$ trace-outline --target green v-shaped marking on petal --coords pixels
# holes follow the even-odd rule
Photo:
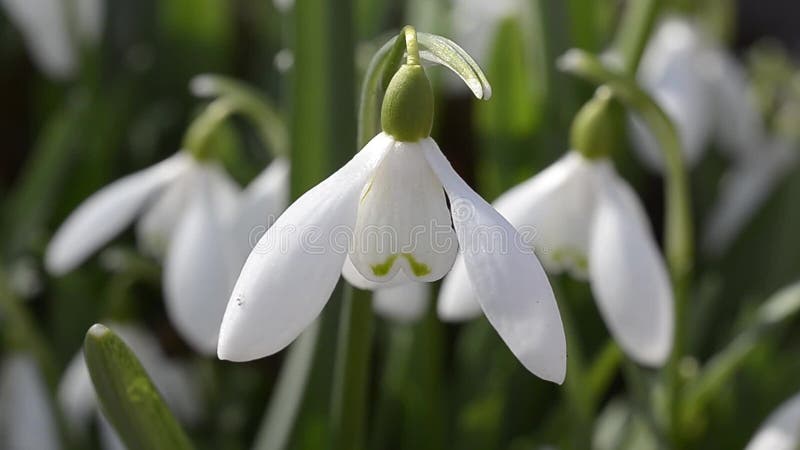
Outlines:
[[[388,274],[399,256],[401,256],[407,260],[412,272],[415,276],[420,277],[428,274],[432,271],[427,264],[417,261],[415,257],[410,253],[403,253],[399,254],[394,254],[389,256],[383,263],[372,265],[370,266],[375,276],[384,276]]]

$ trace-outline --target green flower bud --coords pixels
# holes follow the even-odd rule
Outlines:
[[[383,102],[381,112],[381,122],[383,131],[400,141],[412,142],[421,140],[429,136],[432,128],[434,112],[434,99],[430,83],[422,66],[418,64],[405,64],[395,73],[388,86]]]
[[[604,86],[597,90],[594,97],[581,108],[574,118],[571,129],[570,138],[571,148],[579,152],[587,158],[593,159],[609,157],[619,144],[619,136],[621,129],[621,107],[614,99],[610,90]]]

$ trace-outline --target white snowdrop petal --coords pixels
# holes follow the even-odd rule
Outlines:
[[[188,166],[190,156],[178,154],[147,169],[127,176],[110,184],[94,194],[85,201],[70,215],[56,232],[46,251],[45,262],[48,271],[54,274],[63,274],[73,269],[125,228],[129,225],[142,208],[156,192],[181,174]]]
[[[475,293],[469,278],[463,257],[458,255],[451,271],[444,279],[439,294],[437,304],[437,315],[442,321],[454,322],[470,320],[479,317],[482,311],[480,305],[475,297]]]
[[[68,32],[65,2],[61,0],[1,0],[3,5],[13,23],[20,29],[32,58],[36,65],[50,77],[57,79],[63,79],[71,77],[75,72],[77,64],[77,53],[71,44],[71,40]]]
[[[767,418],[757,431],[744,450],[795,450],[800,444],[800,394],[796,394],[782,404],[772,413]]]
[[[10,449],[26,449],[49,450],[60,449],[57,426],[44,381],[34,359],[30,355],[17,354],[5,357],[0,372],[0,447]]]
[[[373,297],[373,307],[376,313],[389,319],[401,322],[413,322],[418,320],[424,315],[428,305],[431,287],[429,283],[415,282],[410,282],[397,286],[379,289],[374,292]]]
[[[295,201],[278,219],[260,240],[245,263],[227,307],[221,328],[217,355],[222,359],[237,361],[251,360],[272,354],[282,349],[295,339],[320,312],[334,289],[344,264],[355,223],[359,198],[367,181],[394,140],[382,132],[374,138],[342,168]]]
[[[418,281],[434,281],[442,278],[451,268],[458,248],[443,188],[426,161],[419,143],[396,142],[389,150],[365,187],[359,202],[352,249],[349,256],[357,271],[366,279],[381,283],[390,281],[401,271],[408,279]]]
[[[163,259],[169,244],[169,239],[190,199],[191,193],[196,187],[200,173],[200,166],[193,160],[189,168],[165,188],[163,192],[145,209],[136,224],[135,229],[138,249],[144,254],[157,259]]]
[[[171,321],[184,339],[200,354],[214,354],[222,317],[233,286],[234,276],[232,272],[234,261],[230,261],[228,242],[225,238],[226,231],[220,222],[222,218],[216,212],[213,205],[212,182],[207,179],[197,185],[189,203],[170,241],[163,272],[166,308]]]
[[[627,354],[640,363],[651,366],[661,366],[668,357],[672,346],[674,327],[673,296],[665,261],[658,248],[648,224],[643,222],[644,212],[635,194],[630,187],[613,172],[613,168],[608,165],[598,177],[598,204],[591,233],[589,255],[589,274],[591,286],[600,311],[615,339]]]
[[[280,157],[271,162],[269,166],[250,183],[244,191],[240,202],[238,216],[233,228],[235,243],[241,255],[242,264],[258,240],[286,207],[289,199],[289,161],[285,158]]]
[[[468,274],[485,315],[512,351],[528,370],[544,379],[558,383],[563,382],[566,370],[566,342],[560,315],[547,276],[535,256],[521,241],[521,237],[509,223],[459,177],[432,139],[428,138],[423,141],[425,156],[446,190],[451,203],[454,224]]]
[[[527,244],[533,248],[542,263],[549,272],[558,273],[565,269],[578,278],[585,279],[587,275],[587,257],[589,226],[594,209],[595,193],[591,179],[592,167],[596,162],[590,161],[575,151],[570,151],[563,157],[534,177],[516,186],[500,196],[492,205],[520,232]]]

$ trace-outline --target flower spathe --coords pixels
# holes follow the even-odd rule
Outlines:
[[[511,350],[530,371],[547,380],[562,383],[566,368],[566,342],[557,306],[546,275],[532,252],[515,244],[520,241],[517,231],[458,176],[430,136],[415,142],[402,142],[383,132],[376,136],[342,168],[297,199],[264,235],[247,260],[234,289],[222,323],[218,349],[219,358],[242,362],[270,355],[286,347],[316,318],[329,298],[341,274],[355,285],[387,286],[440,279],[450,270],[457,252],[461,251],[480,306]],[[486,229],[500,233],[506,245],[494,249],[486,242]]]
[[[574,150],[536,176],[503,194],[494,203],[497,210],[519,229],[528,244],[532,246],[548,271],[555,273],[567,271],[576,278],[588,279],[599,309],[613,336],[627,354],[640,363],[648,365],[662,365],[670,353],[673,337],[673,296],[664,260],[659,252],[642,207],[632,189],[616,173],[610,161],[606,158],[588,159]],[[463,263],[457,260],[454,270],[445,280],[440,293],[438,313],[444,320],[463,320],[476,316],[480,311],[473,299],[474,295]]]

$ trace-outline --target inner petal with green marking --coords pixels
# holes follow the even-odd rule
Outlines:
[[[421,281],[434,281],[443,277],[452,267],[458,247],[442,185],[430,169],[418,143],[396,142],[363,190],[359,205],[350,258],[357,271],[368,280],[379,282],[388,282],[399,276],[410,280]]]

